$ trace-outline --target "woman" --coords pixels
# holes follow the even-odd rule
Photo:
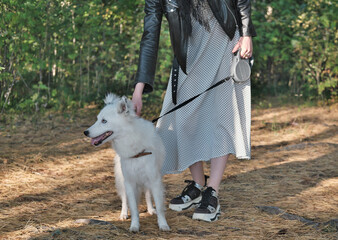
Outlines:
[[[196,95],[230,74],[232,54],[240,49],[241,58],[250,58],[253,52],[252,37],[256,35],[251,19],[251,9],[250,0],[146,0],[144,26],[144,31],[140,46],[140,56],[135,88],[132,100],[139,116],[142,108],[142,93],[152,92],[162,17],[163,13],[168,20],[171,40],[175,58],[172,73],[168,85],[162,109],[162,114],[173,108],[176,103],[180,103]],[[218,197],[219,186],[224,172],[229,154],[234,154],[237,158],[250,159],[250,134],[251,108],[250,81],[240,84],[231,81],[227,82],[207,92],[185,106],[159,120],[157,126],[158,132],[162,138],[166,149],[166,159],[162,170],[163,174],[178,173],[189,167],[193,181],[185,181],[189,183],[179,196],[171,200],[169,207],[174,210],[179,211],[198,205],[193,215],[193,219],[209,221],[217,220],[220,213],[220,207]],[[204,175],[203,162],[211,160],[210,173],[210,179],[207,183]]]

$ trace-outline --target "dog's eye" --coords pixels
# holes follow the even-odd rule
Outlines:
[[[103,119],[100,121],[105,124],[106,122],[107,124],[107,120]]]

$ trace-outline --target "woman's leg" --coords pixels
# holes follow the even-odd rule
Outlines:
[[[189,167],[193,180],[198,184],[202,186],[206,185],[205,184],[205,179],[204,175],[203,162],[201,161],[195,163]]]
[[[208,188],[205,189],[202,193],[202,198],[200,203],[196,209],[193,215],[192,219],[202,220],[210,222],[217,220],[220,214],[220,206],[218,198],[218,193],[219,187],[226,165],[227,160],[229,155],[211,159],[210,175],[210,179],[207,184]]]
[[[229,153],[228,155],[216,158],[211,159],[210,176],[210,178],[207,185],[210,187],[211,187],[216,190],[217,194],[218,193],[219,187],[220,184],[223,176],[224,171],[226,167],[227,160],[229,156]]]

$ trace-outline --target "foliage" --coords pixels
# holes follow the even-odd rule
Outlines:
[[[0,6],[0,111],[20,111],[24,112],[41,111],[47,108],[62,110],[80,107],[87,103],[100,101],[107,91],[128,95],[132,89],[138,62],[139,44],[142,34],[144,0],[90,0],[86,1],[70,0],[39,1],[25,0],[2,0]],[[255,58],[253,77],[253,96],[268,95],[276,95],[289,92],[311,99],[319,96],[325,100],[336,96],[337,76],[336,51],[335,46],[337,42],[336,21],[337,4],[333,1],[323,0],[318,1],[265,0],[261,1],[253,1],[253,19],[258,35],[254,40]],[[153,101],[161,98],[165,89],[171,66],[172,56],[167,21],[163,20],[159,54],[156,75],[155,90],[146,101]]]
[[[337,85],[337,72],[338,68],[337,63],[337,37],[336,26],[337,2],[333,2],[326,0],[309,0],[306,5],[292,25],[296,33],[292,43],[293,49],[297,57],[294,67],[292,69],[295,88],[299,84],[298,90],[306,94],[306,97],[315,97],[317,94],[324,98],[337,97],[336,87]]]
[[[291,0],[283,0],[278,1],[255,1],[253,5],[253,21],[257,32],[257,36],[254,40],[254,55],[255,59],[253,79],[253,89],[255,94],[270,95],[277,95],[279,91],[287,90],[287,81],[289,78],[289,70],[293,64],[292,60],[294,57],[291,44],[290,44],[294,34],[294,30],[289,25],[297,16],[297,12],[299,4],[295,1]]]
[[[108,90],[121,94],[130,93],[137,67],[139,43],[142,35],[143,7],[143,1],[101,1],[97,0],[89,1],[23,1],[5,0],[0,3],[0,11],[6,14],[1,18],[0,47],[1,83],[0,87],[1,93],[0,107],[7,109],[14,109],[22,111],[32,111],[47,108],[63,109],[82,106],[86,102],[101,100]],[[162,73],[169,65],[167,61],[162,61],[158,68]],[[167,45],[161,53],[166,55],[170,49]],[[165,31],[163,39],[167,39]]]
[[[253,79],[253,86],[254,94],[271,95],[277,95],[281,93],[289,93],[298,96],[302,96],[307,99],[314,99],[320,96],[323,100],[332,98],[337,99],[337,66],[336,62],[337,54],[336,46],[337,40],[336,24],[337,2],[326,0],[314,1],[316,0],[296,1],[289,0],[269,1],[264,1],[255,1],[253,5],[253,18],[258,36],[254,41],[255,59],[256,57]]]

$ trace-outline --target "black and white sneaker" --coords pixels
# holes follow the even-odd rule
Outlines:
[[[207,189],[202,192],[202,199],[200,203],[196,209],[193,215],[192,219],[201,220],[209,222],[216,221],[220,215],[220,205],[218,199],[217,193],[212,187],[208,187]]]
[[[202,198],[202,194],[201,196],[202,191],[201,190],[203,186],[202,186],[198,184],[194,181],[189,180],[185,180],[186,184],[187,182],[188,184],[184,189],[180,195],[174,198],[170,201],[169,208],[175,211],[180,211],[189,209],[198,205]]]

